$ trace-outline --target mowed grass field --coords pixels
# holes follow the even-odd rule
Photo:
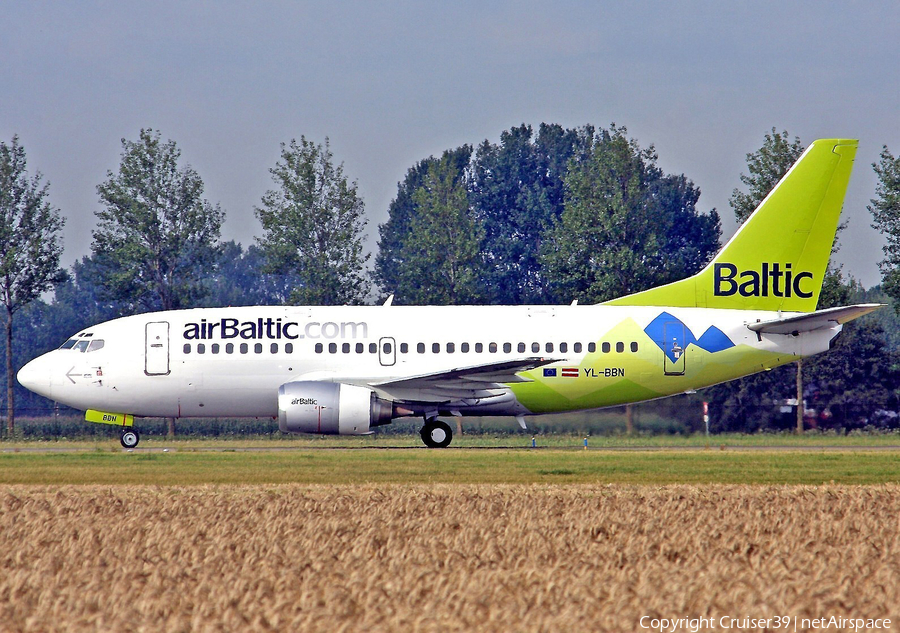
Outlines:
[[[101,486],[3,486],[0,490],[0,631],[637,631],[642,617],[695,617],[728,618],[795,616],[802,631],[802,618],[833,617],[900,619],[900,486],[634,485],[524,485],[492,484],[163,486],[105,484]]]
[[[827,447],[802,450],[789,448],[728,448],[588,450],[553,448],[490,448],[429,450],[424,448],[339,448],[328,450],[283,447],[258,450],[246,446],[212,450],[184,447],[126,452],[109,442],[105,447],[67,452],[38,452],[16,448],[0,451],[0,484],[104,484],[193,485],[216,484],[443,484],[639,484],[660,485],[683,484],[873,484],[900,483],[900,450],[888,448],[863,449]]]

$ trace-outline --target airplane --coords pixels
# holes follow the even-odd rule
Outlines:
[[[480,306],[393,306],[390,298],[380,306],[302,306],[201,308],[141,314],[101,323],[67,339],[60,348],[32,360],[18,372],[18,381],[31,391],[85,412],[88,421],[120,426],[122,446],[133,449],[140,442],[135,417],[273,417],[282,432],[361,435],[401,417],[421,416],[424,445],[437,449],[451,444],[452,429],[440,416],[515,416],[524,429],[526,416],[610,407],[680,394],[786,364],[830,349],[844,324],[882,306],[870,303],[816,311],[817,305],[857,147],[857,140],[815,140],[706,268],[692,277],[595,305]]]

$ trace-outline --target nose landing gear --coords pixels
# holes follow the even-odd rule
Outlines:
[[[421,438],[427,447],[432,448],[443,448],[449,446],[452,440],[452,432],[450,426],[441,420],[431,419],[426,421],[420,433]]]
[[[122,446],[127,449],[134,449],[138,444],[140,439],[139,434],[135,429],[126,427],[121,430],[120,441]]]

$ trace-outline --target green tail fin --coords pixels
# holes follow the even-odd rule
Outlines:
[[[610,301],[604,305],[694,307],[801,312],[812,312],[816,309],[857,147],[857,140],[827,139],[813,142],[708,266],[693,277]]]

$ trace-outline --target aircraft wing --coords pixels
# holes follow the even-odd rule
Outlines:
[[[758,333],[789,334],[811,331],[822,328],[832,327],[836,324],[843,324],[869,313],[885,305],[883,304],[860,304],[858,305],[832,308],[801,315],[748,324],[748,328]]]
[[[519,359],[500,361],[443,371],[370,383],[373,388],[390,394],[398,399],[435,402],[442,402],[469,399],[483,399],[492,397],[491,391],[501,389],[508,383],[517,382],[529,382],[527,378],[520,377],[516,374],[556,362],[560,359],[536,357],[525,357]]]

